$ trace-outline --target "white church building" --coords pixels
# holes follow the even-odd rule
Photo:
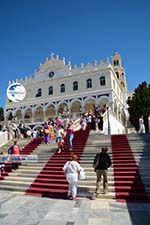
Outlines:
[[[41,64],[38,70],[30,77],[25,77],[25,79],[18,79],[9,82],[9,85],[15,82],[22,83],[26,90],[26,97],[21,102],[11,102],[7,97],[5,111],[6,119],[7,121],[11,113],[18,121],[22,121],[33,129],[44,122],[51,118],[54,118],[59,115],[69,114],[72,119],[78,117],[81,112],[88,112],[93,109],[93,104],[102,106],[106,103],[109,109],[104,116],[104,133],[106,134],[125,133],[127,118],[127,85],[125,71],[122,64],[122,60],[120,54],[116,52],[111,58],[111,60],[107,59],[107,60],[98,62],[96,61],[92,64],[89,63],[85,65],[83,64],[79,67],[71,64],[71,62],[66,63],[64,58],[60,59],[58,55],[51,54],[50,58],[46,58],[45,62]]]

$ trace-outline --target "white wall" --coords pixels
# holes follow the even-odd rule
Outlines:
[[[110,134],[124,134],[125,132],[125,127],[110,113],[112,112],[109,112],[110,128]],[[104,130],[104,134],[107,135],[108,133],[108,115],[107,112],[104,118],[104,126],[103,124],[104,129],[102,130]]]
[[[7,143],[8,141],[8,132],[7,131],[3,132],[0,131],[0,147]]]

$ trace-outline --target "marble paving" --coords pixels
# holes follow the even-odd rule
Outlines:
[[[0,225],[64,225],[126,225],[150,225],[150,204],[140,204],[132,203],[128,204],[124,203],[118,203],[113,200],[106,200],[98,199],[94,200],[86,199],[79,199],[75,202],[70,200],[59,200],[47,198],[42,198],[16,194],[11,192],[0,191]]]

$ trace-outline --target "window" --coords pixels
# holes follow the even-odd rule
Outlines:
[[[103,76],[101,77],[100,78],[100,86],[105,86],[106,85],[106,81],[104,76]]]
[[[116,72],[117,77],[119,80],[119,72]]]
[[[87,88],[92,88],[92,79],[88,79],[87,82]]]
[[[49,88],[49,95],[52,95],[53,93],[53,87],[51,85]]]
[[[74,82],[73,83],[73,89],[74,91],[78,90],[78,82],[76,81]]]
[[[119,66],[119,61],[117,60],[114,61],[114,66]]]
[[[37,91],[36,97],[41,97],[42,95],[42,89],[40,87]]]
[[[60,92],[63,93],[65,92],[65,84],[61,84],[60,87]]]

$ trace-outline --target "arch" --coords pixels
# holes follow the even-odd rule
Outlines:
[[[103,106],[108,104],[109,100],[110,99],[106,96],[101,96],[99,99],[99,103],[100,107],[104,107]]]
[[[34,122],[43,122],[44,120],[44,114],[43,107],[42,106],[38,106],[35,108],[34,117]]]
[[[36,129],[39,130],[43,129],[43,125],[37,124],[39,125],[36,125],[31,129],[34,130]]]
[[[51,118],[55,118],[56,116],[56,112],[55,105],[54,104],[51,104],[47,105],[45,112],[46,118],[46,120],[50,119]]]
[[[24,122],[27,123],[31,123],[32,121],[33,115],[32,108],[28,107],[30,108],[26,108],[24,112]]]
[[[21,110],[22,109],[18,109],[17,111],[16,109],[14,116],[17,117],[17,120],[22,120],[23,118],[23,114]]]
[[[59,102],[58,109],[57,113],[63,115],[69,110],[68,106],[66,102],[61,102],[60,104]]]
[[[36,105],[33,110],[34,110],[34,114],[36,110],[36,109],[40,107],[43,109],[43,107],[40,103],[39,105]]]
[[[70,109],[70,112],[73,113],[80,112],[81,108],[81,102],[79,100],[75,100],[73,101],[72,101]]]
[[[6,118],[7,122],[8,120],[12,120],[13,118],[13,112],[14,111],[10,110],[6,112]]]
[[[95,99],[91,97],[91,98],[86,99],[84,102],[84,112],[88,112],[92,110],[93,112],[93,105],[97,104],[96,103],[96,100]]]

